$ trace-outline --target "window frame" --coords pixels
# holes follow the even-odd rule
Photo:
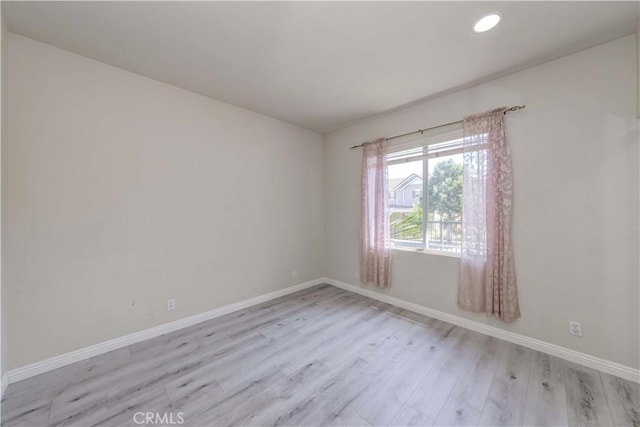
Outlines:
[[[429,159],[459,154],[463,153],[463,128],[461,123],[456,123],[431,132],[425,132],[411,138],[403,138],[396,142],[388,145],[386,156],[387,156],[387,167],[398,164],[421,160],[423,172],[421,194],[423,199],[422,230],[422,246],[418,248],[391,246],[392,250],[460,258],[461,252],[451,252],[428,248],[427,231],[428,233],[428,192],[427,192],[429,180]],[[429,146],[443,143],[456,141],[458,145],[450,149],[446,149],[435,152],[429,153]],[[421,148],[422,153],[417,155],[404,158],[394,159],[388,160],[395,153]],[[386,207],[390,206],[388,199]]]

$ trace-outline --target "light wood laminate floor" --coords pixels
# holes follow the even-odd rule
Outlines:
[[[452,426],[549,425],[640,426],[640,394],[639,385],[582,366],[326,285],[321,285],[268,302],[10,385],[2,401],[3,426],[90,425],[136,425],[133,416],[138,412],[172,413],[175,422],[180,412],[186,426],[382,425]]]

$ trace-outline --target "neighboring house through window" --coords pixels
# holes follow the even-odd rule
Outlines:
[[[390,195],[389,200],[389,205],[398,209],[410,209],[415,203],[415,191],[421,191],[423,185],[422,178],[416,174],[412,173],[404,178],[388,179],[388,190]]]

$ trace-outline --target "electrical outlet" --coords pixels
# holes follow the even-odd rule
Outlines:
[[[166,302],[166,309],[167,311],[171,311],[175,309],[175,299],[168,299]]]
[[[291,274],[292,278],[294,278],[294,279],[298,277],[298,272],[297,270],[293,270]]]
[[[578,336],[582,337],[582,324],[579,322],[574,321],[570,321],[569,324],[569,333],[572,335]]]

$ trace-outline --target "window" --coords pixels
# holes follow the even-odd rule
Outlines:
[[[388,204],[391,206],[395,205],[395,191],[391,190],[389,191],[388,192]]]
[[[461,129],[455,131],[406,144],[389,147],[392,151],[387,155],[388,167],[387,174],[389,192],[394,194],[393,200],[389,198],[389,218],[391,242],[393,248],[435,252],[457,255],[461,254],[462,230],[461,222],[462,210],[463,156],[462,151],[463,143]]]

